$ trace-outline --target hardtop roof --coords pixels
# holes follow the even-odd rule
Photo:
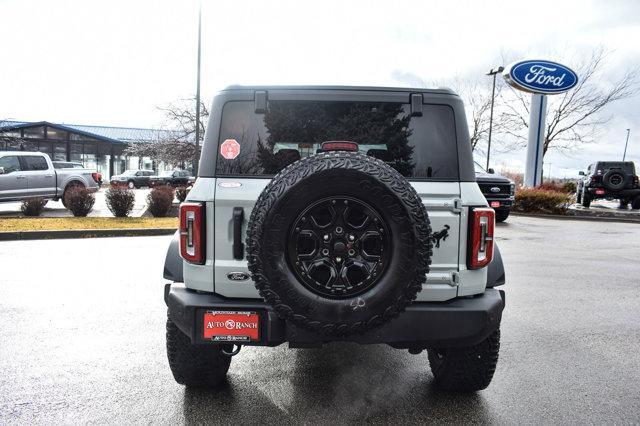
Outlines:
[[[242,85],[230,85],[221,91],[239,91],[262,90],[266,91],[273,90],[289,90],[312,91],[326,90],[339,91],[373,91],[396,92],[441,94],[457,96],[455,92],[448,88],[420,88],[369,86],[351,86],[329,85]]]

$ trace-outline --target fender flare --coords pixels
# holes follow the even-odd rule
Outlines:
[[[504,267],[500,251],[498,245],[494,241],[494,247],[493,258],[491,262],[488,267],[487,276],[487,283],[486,287],[491,288],[505,284],[505,274]]]
[[[179,231],[176,231],[168,248],[165,260],[163,275],[164,278],[175,282],[183,282],[183,260],[180,255],[179,240]]]

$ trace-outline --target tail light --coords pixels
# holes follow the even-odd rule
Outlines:
[[[491,262],[493,255],[495,216],[494,210],[490,208],[475,208],[471,211],[470,218],[470,223],[468,247],[468,254],[467,265],[469,269],[478,269],[486,266]]]
[[[180,253],[182,258],[189,262],[203,265],[205,252],[204,247],[205,239],[203,238],[204,232],[204,220],[205,206],[201,203],[182,203],[180,206]]]
[[[634,186],[639,186],[639,177],[636,175],[635,174],[633,179],[634,181]]]
[[[92,172],[91,175],[93,179],[96,183],[100,182],[102,177],[101,174],[102,173]]]

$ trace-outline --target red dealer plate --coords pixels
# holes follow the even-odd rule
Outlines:
[[[490,204],[491,207],[500,207],[500,202],[498,201],[492,201]]]
[[[596,189],[596,194],[601,195],[605,193],[604,189]]]
[[[259,340],[259,316],[257,312],[243,311],[216,311],[212,310],[204,313],[203,334],[204,339],[216,342],[250,342]]]

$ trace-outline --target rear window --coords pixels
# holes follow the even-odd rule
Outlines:
[[[26,170],[31,171],[37,171],[48,170],[48,166],[47,162],[45,158],[41,156],[24,156],[23,158],[26,164]]]
[[[406,177],[423,180],[457,180],[459,176],[458,169],[458,158],[453,109],[444,105],[423,105],[423,115],[411,117],[408,104],[387,103],[297,101],[270,101],[268,111],[263,114],[255,114],[253,102],[227,102],[223,109],[217,154],[216,176],[273,176],[295,160],[317,154],[322,143],[328,141],[351,141],[357,143],[359,151],[380,159],[393,167]]]
[[[599,162],[596,166],[596,170],[603,172],[612,169],[619,169],[623,171],[628,174],[635,174],[635,168],[633,162]]]

